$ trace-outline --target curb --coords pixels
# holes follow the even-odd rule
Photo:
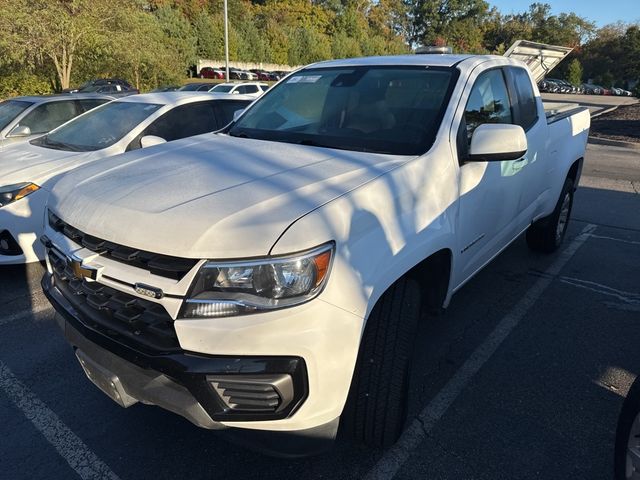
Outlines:
[[[633,149],[640,150],[640,143],[615,140],[612,140],[599,137],[589,136],[588,139],[588,143],[620,147]]]
[[[598,117],[607,113],[609,113],[615,110],[620,106],[618,104],[617,106],[613,106],[599,111],[598,112],[591,115],[592,120],[593,119]]]

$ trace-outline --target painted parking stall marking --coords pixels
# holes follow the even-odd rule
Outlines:
[[[551,265],[507,315],[503,317],[496,327],[449,381],[421,412],[405,431],[395,445],[387,451],[367,474],[364,480],[381,480],[393,478],[399,470],[434,427],[484,364],[488,361],[498,348],[525,316],[568,262],[596,229],[596,225],[588,224]]]
[[[54,412],[50,409],[21,382],[16,377],[6,365],[0,361],[0,390],[19,408],[35,427],[57,451],[74,471],[84,480],[104,479],[119,480],[118,476],[88,448],[86,444],[63,423]]]

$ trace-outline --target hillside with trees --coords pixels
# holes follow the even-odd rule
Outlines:
[[[552,15],[550,5],[534,2],[526,12],[504,15],[484,0],[229,0],[229,51],[231,60],[296,65],[332,58],[409,53],[415,45],[450,45],[457,52],[502,54],[515,39],[525,39],[574,47],[574,53],[553,73],[576,82],[589,78],[606,85],[623,85],[640,77],[640,28],[636,25],[619,24],[597,29],[592,22],[571,12]],[[91,0],[0,0],[0,97],[29,93],[45,93],[77,85],[90,78],[109,76],[125,77],[142,90],[182,81],[199,58],[222,59],[224,55],[222,0],[113,0],[106,2]]]

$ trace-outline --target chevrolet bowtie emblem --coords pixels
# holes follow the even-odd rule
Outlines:
[[[103,267],[101,266],[86,266],[82,264],[82,259],[72,256],[67,259],[67,264],[77,278],[88,278],[92,280],[97,280],[100,278]]]

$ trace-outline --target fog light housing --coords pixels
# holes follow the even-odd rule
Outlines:
[[[15,256],[24,254],[21,248],[9,231],[4,230],[0,232],[0,255]]]
[[[241,412],[262,412],[277,413],[282,411],[290,405],[294,398],[294,387],[292,375],[286,374],[269,374],[267,375],[231,375],[207,376],[207,380],[216,392],[228,411]]]

